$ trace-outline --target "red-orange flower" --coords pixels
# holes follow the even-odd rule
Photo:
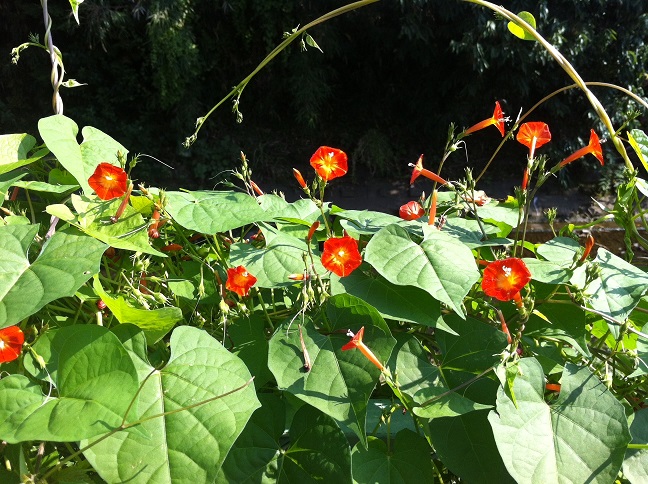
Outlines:
[[[348,171],[347,156],[345,152],[339,149],[323,146],[322,146],[313,154],[310,160],[310,163],[320,177],[327,182],[335,178],[345,175]]]
[[[447,181],[442,178],[438,175],[434,173],[429,170],[423,168],[423,154],[421,154],[418,159],[416,164],[409,164],[410,167],[413,167],[413,169],[410,181],[411,186],[419,176],[423,176],[430,179],[443,185],[447,184]]]
[[[488,119],[482,121],[472,126],[465,131],[464,130],[464,135],[468,135],[474,132],[485,128],[494,124],[500,132],[503,137],[505,134],[505,118],[498,101],[496,101],[494,112],[492,117]]]
[[[513,300],[520,301],[520,291],[531,279],[531,274],[525,263],[520,258],[508,258],[491,262],[484,270],[482,284],[482,288],[485,294],[501,301],[508,301]]]
[[[123,168],[111,164],[104,161],[97,166],[93,174],[88,181],[89,186],[94,190],[99,198],[103,200],[111,200],[123,196],[127,190],[127,175]]]
[[[235,268],[227,268],[227,274],[226,289],[230,290],[236,293],[240,296],[247,296],[252,286],[257,282],[257,278],[247,271],[247,269],[243,266],[239,266]]]
[[[424,215],[424,210],[422,206],[416,201],[411,201],[406,204],[402,205],[399,210],[399,215],[402,219],[407,220],[415,220],[419,218]]]
[[[352,350],[356,348],[360,350],[367,359],[376,366],[382,371],[384,370],[384,366],[378,359],[375,355],[362,341],[364,333],[364,327],[361,327],[359,331],[355,334],[350,342],[346,344],[342,347],[342,351]]]
[[[516,138],[518,142],[528,147],[530,151],[529,158],[533,158],[535,153],[535,149],[538,148],[551,141],[551,134],[548,125],[543,122],[529,122],[521,125]]]
[[[563,160],[560,164],[561,167],[569,163],[590,153],[596,157],[603,166],[604,164],[602,149],[600,143],[599,138],[595,131],[592,128],[590,135],[590,137],[588,145],[578,150],[574,153],[568,157]]]
[[[21,329],[17,326],[11,326],[0,330],[0,363],[10,362],[16,359],[20,356],[22,350],[22,346],[24,342],[24,335]]]
[[[357,241],[346,234],[344,237],[338,238],[333,237],[328,239],[324,242],[324,249],[321,258],[322,263],[325,268],[330,271],[341,277],[349,276],[362,262],[362,258],[359,252]]]

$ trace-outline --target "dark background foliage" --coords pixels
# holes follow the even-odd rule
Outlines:
[[[208,187],[204,181],[236,165],[241,149],[250,159],[256,175],[267,177],[286,177],[291,166],[304,166],[312,153],[321,143],[340,147],[349,153],[356,179],[407,172],[406,165],[424,151],[432,166],[443,148],[450,121],[464,128],[491,115],[495,100],[500,100],[507,115],[513,117],[552,91],[571,83],[567,76],[538,44],[515,39],[490,11],[457,1],[407,0],[380,2],[316,27],[309,32],[322,49],[301,52],[296,42],[253,79],[241,97],[242,124],[237,124],[227,104],[207,120],[195,145],[188,150],[181,143],[193,130],[194,122],[242,79],[281,41],[282,33],[342,5],[345,1],[243,0],[87,0],[80,7],[80,27],[75,24],[67,1],[50,2],[54,42],[63,54],[68,77],[89,85],[62,91],[66,114],[81,126],[92,125],[109,133],[135,153],[148,153],[178,167],[173,173],[150,161],[139,171],[152,184]],[[505,2],[511,11],[529,10],[537,17],[539,31],[569,58],[584,79],[619,84],[643,96],[648,82],[648,19],[643,1],[605,0],[521,1]],[[38,1],[4,0],[0,4],[0,128],[3,133],[22,132],[37,133],[36,120],[51,113],[48,55],[33,48],[23,52],[18,65],[11,65],[10,49],[26,41],[29,33],[43,33],[42,11]],[[582,94],[573,90],[552,99],[531,118],[549,123],[554,139],[546,153],[557,159],[588,141],[589,129],[598,123]],[[469,138],[469,164],[479,169],[499,141],[496,131]],[[635,105],[615,91],[594,88],[619,127]],[[607,165],[598,184],[604,188],[613,183],[616,168],[611,150],[606,146]],[[443,171],[450,176],[461,176],[467,158],[456,155]],[[511,142],[502,158],[519,162],[525,150]],[[566,173],[578,182],[585,171],[581,168]],[[506,160],[490,173],[490,177],[506,172]]]

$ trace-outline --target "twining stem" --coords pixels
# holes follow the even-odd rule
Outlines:
[[[629,158],[621,139],[618,137],[610,119],[605,109],[597,98],[589,89],[578,73],[565,57],[550,43],[529,24],[520,17],[514,14],[505,8],[484,0],[462,0],[462,1],[479,5],[492,10],[520,27],[537,40],[584,93],[608,131],[616,149],[623,158],[628,169],[632,169],[633,165]]]
[[[252,78],[283,50],[306,31],[311,28],[319,24],[327,21],[335,17],[380,1],[381,0],[361,0],[331,11],[308,23],[301,28],[292,32],[276,47],[270,52],[252,72],[237,85],[202,117],[197,121],[195,130],[193,134],[185,140],[185,147],[190,146],[197,138],[198,133],[207,118],[226,101],[238,95],[237,99],[239,98],[243,90]]]

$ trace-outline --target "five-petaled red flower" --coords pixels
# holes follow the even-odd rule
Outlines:
[[[366,346],[362,340],[364,333],[364,327],[361,327],[359,331],[353,336],[351,341],[342,347],[342,351],[352,350],[356,348],[360,350],[367,359],[376,366],[382,371],[384,370],[384,366],[378,359],[372,351]]]
[[[313,154],[310,160],[310,163],[320,177],[327,182],[335,178],[345,175],[348,171],[347,156],[345,152],[339,149],[325,146],[322,146]]]
[[[0,330],[0,363],[9,362],[17,359],[20,355],[22,350],[22,346],[24,342],[24,335],[21,329],[17,326],[11,326]]]
[[[516,138],[518,142],[528,147],[530,151],[529,158],[533,158],[536,149],[551,141],[551,134],[548,125],[543,122],[529,122],[521,125]]]
[[[573,161],[590,153],[596,157],[603,166],[604,164],[602,149],[600,143],[599,138],[595,131],[592,128],[590,135],[590,137],[588,145],[578,150],[568,157],[563,160],[560,164],[561,167]]]
[[[128,187],[127,180],[127,175],[123,168],[111,164],[106,162],[103,162],[98,165],[88,181],[89,185],[96,193],[99,198],[103,200],[111,200],[123,196],[126,192]]]
[[[411,201],[400,207],[399,214],[400,218],[407,220],[415,220],[419,218],[424,215],[424,210],[420,203],[416,201]]]
[[[411,186],[419,176],[423,176],[430,179],[443,185],[447,184],[447,181],[438,175],[431,171],[423,168],[423,159],[424,155],[422,153],[418,159],[416,164],[409,164],[413,169],[410,181]]]
[[[360,266],[362,259],[358,249],[358,244],[356,240],[346,234],[344,237],[338,238],[333,237],[328,239],[324,242],[324,249],[321,258],[322,263],[325,268],[330,271],[341,277],[349,276],[356,268]]]
[[[247,269],[243,266],[239,266],[235,268],[227,268],[227,274],[226,289],[233,291],[242,297],[247,296],[252,286],[257,282],[257,278],[247,271]]]
[[[485,294],[501,301],[506,301],[515,300],[518,304],[521,302],[520,291],[531,279],[531,274],[525,263],[520,258],[508,258],[491,262],[484,270],[482,284],[482,288]]]
[[[466,136],[474,132],[485,128],[494,124],[500,132],[503,137],[505,134],[505,119],[502,110],[498,101],[496,101],[493,116],[474,125],[467,129],[464,133]]]

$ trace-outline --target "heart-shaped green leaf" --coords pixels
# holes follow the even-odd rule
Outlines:
[[[176,328],[171,337],[171,357],[163,369],[154,369],[145,359],[144,339],[129,331],[120,334],[136,363],[143,386],[139,396],[138,409],[131,411],[131,421],[136,419],[144,421],[140,425],[115,434],[87,449],[84,454],[103,479],[109,482],[156,483],[180,483],[213,482],[230,448],[259,404],[247,369],[242,361],[228,351],[217,341],[204,331],[188,326]],[[125,343],[134,337],[132,344]]]
[[[344,333],[349,329],[356,331],[364,326],[364,341],[380,361],[387,362],[395,341],[383,319],[376,310],[359,299],[344,293],[329,299],[327,310],[330,322],[327,334],[322,334],[315,329],[310,321],[299,318],[280,327],[270,341],[268,366],[274,375],[278,385],[289,392],[346,425],[357,434],[361,441],[365,441],[365,424],[368,400],[380,376],[380,370],[365,358],[359,350],[345,351],[341,349],[350,339]],[[304,369],[305,359],[300,340],[300,329],[311,364],[309,372]]]
[[[101,242],[84,235],[73,229],[58,231],[45,243],[37,259],[31,265],[27,256],[27,251],[39,229],[37,225],[9,225],[0,227],[0,267],[4,267],[0,278],[0,327],[10,326],[33,314],[50,302],[60,298],[72,296],[81,285],[98,272],[102,254],[106,249],[106,245]]]
[[[21,375],[12,375],[0,380],[0,438],[9,442],[16,442],[32,440],[75,441],[107,433],[120,426],[138,389],[138,379],[133,362],[116,336],[104,327],[89,325],[60,328],[51,340],[51,350],[47,352],[54,357],[56,366],[53,381],[58,390],[58,398],[43,394],[40,387]]]
[[[213,234],[238,228],[248,224],[268,219],[266,212],[260,207],[255,198],[244,193],[229,191],[204,191],[182,192],[171,191],[166,193],[167,201],[165,208],[174,220],[185,228],[205,234]]]
[[[63,167],[71,173],[82,188],[85,195],[90,196],[93,192],[87,181],[99,163],[104,162],[118,164],[118,152],[125,156],[129,151],[108,135],[93,127],[83,127],[82,132],[84,140],[80,145],[77,141],[78,129],[77,123],[62,115],[59,114],[40,119],[38,125],[41,136],[49,149],[57,158]]]
[[[30,158],[28,153],[33,149],[36,144],[36,140],[33,136],[26,134],[9,134],[5,135],[0,135],[0,175],[7,173],[15,169],[32,163],[40,159],[50,152],[45,148],[40,149],[34,153]]]
[[[514,35],[519,38],[523,40],[528,40],[532,41],[537,40],[528,32],[527,27],[523,27],[522,25],[512,21],[508,23],[508,30]],[[532,13],[525,11],[523,11],[518,14],[518,17],[528,24],[534,29],[536,29],[536,21]]]
[[[462,304],[463,299],[480,275],[470,249],[442,232],[432,233],[419,245],[412,241],[405,229],[395,225],[391,225],[379,231],[366,246],[365,258],[381,275],[394,284],[414,286],[424,290],[436,299],[446,304],[459,314],[464,315]]]
[[[167,256],[151,246],[147,231],[148,224],[139,212],[127,204],[122,216],[113,224],[110,218],[115,215],[121,203],[120,198],[107,202],[99,201],[94,201],[73,194],[71,198],[73,206],[79,215],[78,220],[79,228],[92,237],[104,242],[112,247],[137,252],[141,252],[162,257]]]
[[[354,447],[352,453],[353,477],[354,483],[370,483],[406,484],[418,482],[435,482],[435,477],[430,456],[431,449],[423,437],[409,430],[402,430],[396,434],[390,450],[382,440],[374,437],[369,438],[368,447],[366,451],[359,443]]]
[[[519,372],[513,384],[517,407],[501,388],[497,397],[497,413],[491,412],[489,416],[499,451],[509,472],[519,483],[576,482],[608,483],[614,481],[621,466],[630,435],[623,405],[616,398],[586,367],[579,368],[568,362],[563,373],[561,391],[558,399],[549,406],[544,400],[544,377],[541,366],[535,359],[525,358],[519,361]]]
[[[543,304],[536,309],[527,321],[524,333],[527,336],[538,338],[556,339],[564,341],[575,347],[580,353],[586,356],[591,356],[588,348],[586,339],[587,333],[585,326],[585,315],[583,311],[575,305],[565,304]]]

